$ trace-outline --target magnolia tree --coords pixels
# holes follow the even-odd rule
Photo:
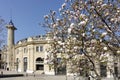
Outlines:
[[[120,1],[118,0],[65,0],[65,1],[59,10],[59,15],[56,15],[56,12],[51,10],[49,14],[44,16],[44,20],[45,20],[44,26],[47,26],[51,36],[52,38],[51,48],[49,50],[49,57],[48,64],[53,65],[54,65],[55,73],[57,68],[58,67],[67,66],[67,73],[72,73],[82,75],[90,75],[90,71],[92,71],[98,80],[101,80],[100,71],[98,70],[99,66],[97,65],[106,65],[108,61],[109,55],[120,55],[120,5]],[[59,63],[57,60],[57,54],[61,55],[61,60]]]

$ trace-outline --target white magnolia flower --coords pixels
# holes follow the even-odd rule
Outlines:
[[[88,20],[86,17],[85,21],[87,22]]]
[[[103,2],[103,0],[98,0],[97,3],[98,4],[102,4]]]
[[[55,24],[53,24],[53,28],[54,28],[58,25]]]
[[[69,59],[69,55],[68,56],[67,54],[66,59]]]
[[[101,5],[102,7],[103,8],[107,7],[107,4],[103,4]]]
[[[96,39],[92,39],[91,42],[92,43],[96,43],[97,42]]]
[[[58,40],[58,44],[61,44],[63,42],[59,41]]]
[[[109,48],[105,47],[102,49],[106,50]]]
[[[70,43],[71,42],[67,42],[68,46]]]
[[[117,53],[120,54],[120,50],[118,50]]]
[[[92,6],[91,5],[91,9],[94,9],[96,7]]]
[[[79,57],[76,55],[75,54],[74,59],[77,59]]]
[[[106,11],[105,16],[107,16],[111,13],[107,12]]]
[[[82,33],[82,36],[85,37],[85,33]]]
[[[68,28],[68,34],[71,34],[72,30],[72,28]]]
[[[74,49],[78,49],[78,46],[75,46]]]
[[[66,7],[66,3],[63,3],[62,5],[62,9],[64,9]]]
[[[84,14],[80,14],[80,18],[85,18],[86,15]]]
[[[101,42],[104,40],[100,39],[100,43]]]
[[[59,19],[55,19],[59,22],[61,20]]]
[[[48,19],[50,17],[47,15],[45,15],[44,18]]]
[[[110,21],[112,22],[116,19],[113,18],[111,18]]]
[[[70,12],[70,10],[66,10],[66,13],[69,14]]]
[[[91,31],[95,32],[97,30],[94,29]]]
[[[65,45],[64,41],[63,43],[62,41],[61,45]]]
[[[96,49],[94,48],[96,47],[92,47],[92,50]]]
[[[72,39],[76,41],[77,40],[75,36],[74,38]]]
[[[120,22],[120,15],[117,19],[118,22]]]
[[[57,40],[58,39],[57,36],[54,36],[53,39]]]
[[[93,28],[94,28],[93,24],[92,27]]]
[[[59,12],[63,11],[61,10],[63,9],[59,8]]]
[[[101,37],[103,37],[107,35],[107,32],[103,32],[101,35]]]
[[[74,28],[75,26],[75,24],[73,23],[71,23],[70,28]]]
[[[86,21],[82,21],[77,25],[81,26],[85,26],[86,25]]]
[[[117,13],[120,13],[120,9],[119,10],[118,8]]]

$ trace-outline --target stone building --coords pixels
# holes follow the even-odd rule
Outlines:
[[[15,44],[14,41],[14,32],[16,29],[12,21],[10,21],[8,25],[5,27],[8,29],[8,33],[7,46],[3,49],[0,51],[4,54],[1,55],[4,55],[4,63],[2,64],[4,68],[4,69],[9,70],[14,70],[19,72],[34,73],[47,74],[51,75],[55,75],[55,73],[60,74],[67,74],[65,73],[70,74],[68,73],[67,72],[67,68],[65,67],[61,69],[59,68],[56,69],[58,70],[54,70],[54,68],[51,68],[47,63],[46,65],[47,59],[46,61],[47,55],[47,50],[49,49],[50,45],[51,38],[50,38],[49,34],[36,36],[32,37],[29,37],[25,39],[23,39],[19,41]],[[108,62],[106,66],[102,66],[102,64],[99,68],[100,71],[102,76],[109,77],[111,77],[111,75],[110,71],[109,71],[107,66],[109,65],[113,69],[115,74],[116,74],[117,76],[120,71],[120,57],[116,57],[116,59],[112,56],[114,55],[109,55],[109,64]],[[59,62],[60,58],[60,55],[58,55],[57,59]]]
[[[0,52],[2,52],[3,60],[4,58],[4,63],[0,64],[2,65],[4,69],[8,70],[12,70],[20,72],[33,73],[35,72],[36,73],[54,75],[55,73],[53,68],[51,69],[50,69],[48,64],[44,63],[46,62],[46,58],[48,53],[46,51],[49,47],[50,38],[49,35],[45,34],[47,35],[40,35],[23,39],[19,41],[15,44],[14,41],[14,33],[16,29],[17,31],[17,29],[14,25],[12,21],[12,19],[7,26],[6,24],[6,27],[8,31],[7,42],[7,46],[4,46]],[[63,72],[65,72],[64,70]]]

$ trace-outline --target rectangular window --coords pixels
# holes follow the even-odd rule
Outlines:
[[[17,48],[16,53],[19,54],[19,49],[18,50]]]
[[[24,48],[24,53],[27,53],[27,48]]]
[[[39,52],[39,46],[36,46],[36,52]]]
[[[44,65],[37,64],[36,66],[36,70],[44,70]]]
[[[43,46],[36,46],[36,52],[42,52],[43,50]]]

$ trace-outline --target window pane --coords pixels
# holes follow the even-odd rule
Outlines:
[[[24,48],[24,53],[27,53],[27,48]]]
[[[36,52],[39,52],[39,48],[40,47],[36,46]]]
[[[43,46],[40,46],[40,52],[44,51],[43,50]]]
[[[44,65],[39,65],[38,63],[36,66],[36,70],[44,70]]]
[[[25,57],[24,60],[24,62],[27,62],[27,57]]]

